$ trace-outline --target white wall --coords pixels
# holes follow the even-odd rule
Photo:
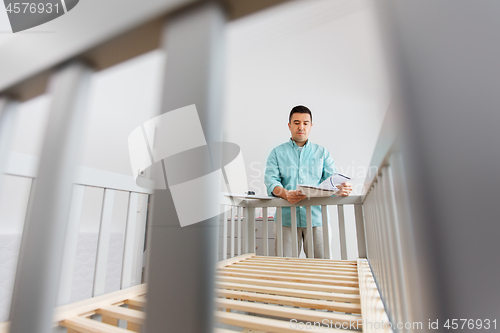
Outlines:
[[[242,148],[249,179],[248,188],[264,195],[263,173],[268,155],[273,148],[289,139],[288,115],[292,107],[299,104],[309,107],[313,113],[313,126],[309,140],[327,148],[332,155],[340,172],[352,177],[356,193],[360,194],[365,176],[364,172],[370,161],[383,117],[389,103],[388,84],[378,35],[372,9],[367,1],[355,1],[322,0],[292,2],[229,24],[228,33],[228,63],[226,79],[226,140],[236,143]]]
[[[308,106],[313,111],[313,127],[310,140],[324,146],[331,152],[339,171],[353,177],[355,192],[359,195],[382,121],[390,99],[385,69],[382,58],[381,45],[370,2],[366,0],[303,0],[290,2],[229,23],[227,27],[227,39],[224,120],[225,140],[236,143],[242,148],[250,189],[262,194],[266,192],[263,183],[263,173],[267,157],[272,148],[288,140],[288,113],[293,106],[300,104]],[[161,100],[161,79],[167,55],[160,51],[155,51],[93,75],[85,129],[85,138],[79,165],[131,177],[131,171],[128,153],[128,135],[135,128],[156,114]],[[38,156],[44,132],[50,100],[48,94],[21,104],[12,151],[34,156]],[[6,182],[2,191],[22,196],[26,190]],[[2,213],[2,206],[8,206],[17,195],[7,195],[0,205],[0,218],[15,213]],[[84,215],[82,221],[84,229],[93,225]],[[349,246],[348,253],[354,252],[355,247]],[[352,225],[347,225],[348,233]],[[334,247],[334,257],[338,251]]]

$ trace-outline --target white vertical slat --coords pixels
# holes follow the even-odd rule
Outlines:
[[[238,256],[242,254],[242,235],[243,211],[243,207],[238,207],[238,214],[237,225],[238,230],[237,235],[237,254]]]
[[[71,61],[57,68],[49,84],[49,92],[52,96],[51,107],[39,163],[37,180],[23,233],[16,274],[12,304],[10,314],[10,333],[23,333],[30,332],[47,333],[51,331],[54,306],[57,302],[58,281],[60,276],[64,245],[64,239],[71,201],[71,193],[77,168],[78,155],[83,132],[87,99],[92,70],[86,65],[77,61]]]
[[[269,256],[268,241],[269,237],[268,232],[268,218],[267,213],[268,209],[267,207],[263,207],[263,255],[265,256]]]
[[[17,102],[12,101],[4,97],[0,97],[0,188],[2,188],[2,179],[5,166],[8,160],[8,154],[9,156],[11,142],[13,135],[13,131],[15,127],[16,117]]]
[[[275,219],[276,235],[277,240],[276,241],[277,247],[277,251],[276,255],[279,257],[283,257],[283,247],[282,226],[282,208],[280,207],[276,207]]]
[[[85,190],[85,186],[78,185],[74,185],[72,196],[72,200],[66,233],[61,272],[57,305],[63,305],[71,302],[71,297],[73,282],[74,271],[77,249],[79,235],[79,231],[83,205]]]
[[[230,255],[232,259],[235,255],[235,214],[237,209],[235,206],[231,206],[230,212],[231,216],[231,233],[230,238]]]
[[[255,207],[251,207],[247,209],[246,221],[247,223],[247,239],[248,249],[247,253],[255,253],[256,250],[255,245]]]
[[[223,213],[222,215],[223,219],[222,228],[223,226],[222,235],[222,258],[223,260],[227,259],[227,252],[228,254],[227,247],[227,242],[228,238],[227,227],[228,211],[223,206]]]
[[[148,213],[148,203],[149,195],[145,194],[139,194],[138,204],[136,214],[138,215],[138,219],[136,221],[137,224],[135,238],[134,252],[132,268],[133,276],[131,282],[131,286],[137,285],[142,283],[142,269],[144,265],[144,248],[146,233],[146,225]]]
[[[356,234],[357,234],[358,256],[358,258],[366,258],[366,247],[365,226],[365,222],[363,210],[363,205],[361,204],[355,204],[354,206],[355,212]]]
[[[322,204],[321,209],[322,213],[323,245],[324,258],[326,259],[330,259],[330,246],[329,229],[328,216],[327,212],[328,206]]]
[[[133,264],[133,261],[136,249],[134,247],[135,245],[136,233],[139,232],[139,225],[137,217],[137,208],[138,204],[139,194],[130,192],[129,194],[128,211],[126,225],[126,231],[123,255],[122,274],[120,289],[128,288],[128,287],[132,286],[132,280],[134,279],[135,275]]]
[[[292,257],[297,258],[299,255],[298,249],[297,230],[296,209],[296,207],[292,206],[291,208],[290,206],[291,216],[291,221],[292,245],[291,243],[292,249]]]
[[[308,241],[307,250],[310,258],[314,258],[314,253],[312,223],[312,215],[311,206],[309,205],[307,206],[306,207],[306,218],[307,238],[307,243]]]
[[[340,238],[341,258],[343,260],[347,260],[347,250],[346,241],[345,222],[344,209],[343,205],[337,205],[338,209],[338,213],[339,233]]]
[[[102,210],[99,232],[96,263],[94,277],[93,296],[98,296],[105,293],[105,287],[106,273],[108,258],[109,246],[113,213],[115,190],[105,189]]]

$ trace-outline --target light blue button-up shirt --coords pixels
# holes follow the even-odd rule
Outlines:
[[[265,183],[268,195],[273,196],[273,191],[275,187],[280,186],[288,190],[296,190],[297,185],[311,185],[316,186],[332,175],[337,172],[333,159],[325,148],[313,143],[308,140],[301,150],[291,138],[288,142],[283,144],[273,149],[267,161],[265,173]],[[320,206],[312,206],[312,223],[313,227],[322,225]],[[300,206],[297,211],[297,227],[306,227],[306,207]],[[291,226],[291,216],[290,207],[284,207],[282,210],[282,226]]]

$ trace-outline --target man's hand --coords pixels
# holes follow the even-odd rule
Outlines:
[[[299,191],[295,191],[289,190],[291,191],[286,191],[286,197],[285,199],[292,204],[294,204],[306,198],[306,195],[303,194]]]
[[[340,191],[339,194],[341,196],[349,196],[352,191],[352,184],[347,182],[345,183],[340,184],[342,185],[337,185],[337,189],[338,187]]]
[[[288,201],[293,204],[294,204],[306,198],[306,195],[303,194],[299,191],[291,190],[289,191],[280,186],[278,186],[273,190],[273,194],[278,197],[282,198]]]

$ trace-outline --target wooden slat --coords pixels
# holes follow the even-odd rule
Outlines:
[[[289,296],[294,297],[341,302],[360,303],[360,299],[359,295],[353,294],[345,294],[341,293],[294,289],[275,287],[262,286],[249,284],[224,282],[216,282],[216,287],[221,288],[239,291],[246,291],[270,294],[282,296]]]
[[[214,333],[236,333],[239,331],[235,331],[226,329],[218,328],[214,328]],[[253,332],[256,333],[258,332]]]
[[[229,267],[242,268],[256,270],[260,271],[261,270],[268,270],[288,272],[294,272],[313,273],[319,275],[341,274],[344,276],[353,276],[357,278],[358,274],[356,270],[329,270],[331,269],[326,270],[322,270],[314,269],[306,267],[301,269],[302,266],[294,266],[294,265],[287,267],[282,267],[282,265],[278,265],[266,266],[257,264],[253,265],[254,264],[250,264],[242,265],[236,264]]]
[[[222,282],[239,283],[273,287],[279,287],[292,289],[307,290],[329,292],[337,293],[354,294],[359,294],[359,288],[340,286],[313,284],[278,281],[244,278],[225,276],[220,276],[216,278],[216,280]]]
[[[286,261],[294,261],[309,262],[316,263],[333,264],[340,263],[342,264],[357,265],[357,261],[355,260],[335,260],[331,259],[301,258],[289,258],[271,257],[259,256],[255,256],[255,259],[269,260]]]
[[[272,267],[295,268],[299,267],[302,269],[308,269],[329,272],[333,272],[335,271],[340,272],[346,272],[357,273],[357,268],[346,268],[342,267],[338,268],[333,268],[317,266],[302,265],[294,264],[295,263],[284,264],[267,262],[243,261],[234,266],[257,266],[263,267],[262,266]]]
[[[114,326],[118,326],[118,319],[109,316],[103,315],[102,316],[101,322],[106,324]]]
[[[9,331],[10,322],[6,321],[7,322],[0,322],[0,333],[8,333]]]
[[[349,325],[353,322],[358,322],[359,328],[361,325],[361,317],[353,315],[341,314],[313,310],[292,308],[273,305],[264,304],[249,302],[244,302],[233,300],[217,298],[216,303],[217,307],[228,308],[235,310],[248,312],[270,316],[281,317],[280,318],[301,320],[315,322],[320,322],[326,319],[328,322],[339,323],[348,323]]]
[[[127,329],[134,332],[141,332],[141,326],[142,325],[131,322],[127,322]],[[137,307],[132,305],[128,305],[128,308],[134,310],[141,311],[142,309],[142,307]]]
[[[353,287],[358,287],[358,282],[321,279],[309,278],[293,277],[279,276],[267,274],[259,274],[243,273],[231,272],[219,270],[216,275],[222,275],[227,276],[247,278],[266,280],[281,281],[301,283],[317,284],[326,285],[344,286]]]
[[[129,308],[125,308],[117,306],[107,306],[96,310],[96,313],[106,316],[114,318],[119,319],[137,324],[143,324],[145,319],[145,313],[141,311],[134,310]]]
[[[369,333],[374,332],[393,333],[392,329],[382,324],[389,321],[382,301],[369,265],[366,259],[358,259],[358,264],[360,287],[361,308],[364,321],[367,322],[372,323],[372,325],[368,325],[364,328],[363,332]]]
[[[227,259],[222,261],[220,261],[216,264],[216,268],[219,268],[228,266],[242,261],[253,257],[256,255],[253,253],[248,253],[236,257]]]
[[[65,319],[75,317],[84,313],[95,311],[97,309],[105,306],[122,302],[126,299],[135,297],[146,293],[146,285],[143,284],[100,296],[77,302],[63,306],[57,308],[55,313],[54,322],[59,322]]]
[[[353,304],[349,303],[325,301],[321,300],[306,299],[294,297],[260,294],[251,292],[217,289],[216,292],[217,296],[226,298],[275,304],[291,306],[314,309],[360,314],[361,312],[361,308],[360,304]]]
[[[78,317],[67,319],[61,322],[60,325],[69,329],[74,330],[78,332],[115,333],[123,333],[130,332],[128,330],[114,326],[109,325],[98,321],[86,318]]]
[[[318,277],[322,279],[331,280],[348,281],[357,282],[359,277],[355,276],[350,276],[334,274],[327,274],[319,275],[315,273],[293,272],[287,272],[275,270],[263,269],[258,270],[252,269],[248,269],[237,267],[230,266],[230,267],[221,268],[219,271],[246,273],[255,274],[255,273],[264,274],[272,274],[275,276],[303,277],[306,278],[314,278]]]
[[[287,333],[293,333],[298,331],[302,331],[316,333],[345,333],[344,330],[335,329],[322,327],[323,328],[316,328],[302,329],[294,328],[289,321],[278,320],[258,317],[226,312],[216,311],[215,314],[216,320],[221,323],[242,327],[259,330],[266,332]]]
[[[126,300],[125,299],[125,304],[127,304],[130,306],[144,308],[146,304],[146,299],[141,298],[137,297],[133,297],[135,298],[130,298]]]
[[[255,259],[261,259],[265,260],[272,259],[280,261],[282,260],[293,261],[301,261],[308,262],[333,264],[338,263],[357,265],[357,260],[336,260],[332,259],[310,258],[289,258],[271,257],[259,256],[255,256]]]
[[[270,263],[292,264],[301,265],[306,265],[314,267],[320,267],[341,268],[347,268],[356,269],[355,265],[337,263],[335,264],[330,264],[320,263],[308,262],[294,261],[284,260],[287,258],[283,258],[283,261],[273,260],[275,259],[266,260],[251,258],[249,262]]]

